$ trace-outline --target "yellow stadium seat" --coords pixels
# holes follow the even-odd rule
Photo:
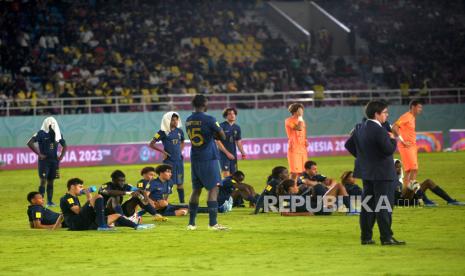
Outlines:
[[[192,38],[191,41],[194,46],[197,46],[201,44],[201,42],[200,38]]]
[[[179,75],[180,74],[180,70],[178,66],[172,66],[170,69],[171,73],[175,75]]]
[[[210,44],[209,37],[205,37],[200,40],[205,44]]]
[[[254,48],[254,44],[252,43],[246,43],[245,45],[245,49],[249,51],[252,51]]]
[[[265,72],[259,72],[259,75],[262,80],[268,79],[267,78],[267,73]]]
[[[238,51],[243,51],[244,49],[244,45],[240,43],[238,44],[236,44],[235,47]]]
[[[219,43],[218,45],[217,43],[217,48],[220,50],[225,50],[225,45],[223,43]]]
[[[255,43],[255,37],[251,36],[247,36],[247,40],[246,38],[247,42],[253,43],[254,41]]]
[[[255,49],[260,50],[262,50],[263,46],[262,48],[262,44],[258,43],[255,43],[254,45]]]
[[[210,40],[212,44],[219,44],[219,39],[216,37],[212,37]]]
[[[227,47],[228,50],[233,51],[235,50],[235,48],[234,44],[228,44]]]
[[[186,80],[187,82],[191,82],[193,80],[194,76],[194,74],[192,73],[186,73]]]
[[[193,95],[197,94],[197,92],[196,88],[192,87],[190,88],[188,88],[187,92],[189,93],[187,94],[192,94]]]

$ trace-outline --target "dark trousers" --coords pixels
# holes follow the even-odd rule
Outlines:
[[[371,211],[367,210],[362,206],[360,217],[361,239],[364,240],[368,240],[372,239],[373,231],[373,227],[376,220],[379,228],[381,241],[385,241],[391,239],[393,235],[391,228],[392,220],[392,213],[383,208],[376,213],[376,207],[382,196],[387,196],[391,209],[391,211],[394,205],[394,185],[393,181],[363,180],[363,186],[362,201],[365,201],[366,196],[371,196],[366,205],[371,209]],[[382,205],[384,208],[387,204],[385,199]]]

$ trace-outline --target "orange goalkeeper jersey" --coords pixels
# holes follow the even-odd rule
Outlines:
[[[415,117],[409,112],[407,112],[402,115],[399,118],[395,123],[395,125],[397,125],[399,129],[399,133],[402,137],[405,142],[409,142],[413,145],[417,144],[416,143],[416,132],[415,134],[416,121]],[[401,143],[399,143],[402,147]]]
[[[288,150],[289,152],[298,153],[305,153],[307,152],[305,144],[306,140],[306,126],[304,121],[303,124],[303,129],[299,131],[294,129],[294,127],[298,125],[298,119],[293,117],[290,117],[285,120],[285,127],[288,138]]]

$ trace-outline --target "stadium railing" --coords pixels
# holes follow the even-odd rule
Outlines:
[[[244,109],[278,108],[287,107],[290,103],[299,102],[307,106],[319,107],[364,105],[369,101],[375,99],[382,99],[393,105],[407,104],[412,98],[420,98],[428,104],[455,103],[465,103],[465,88],[434,88],[426,90],[418,89],[412,89],[407,92],[396,89],[374,90],[338,90],[324,91],[324,98],[315,98],[314,91],[273,92],[246,93],[208,94],[209,102],[209,110],[222,109],[228,106]],[[119,96],[103,97],[87,97],[23,99],[4,100],[0,105],[0,116],[36,115],[47,114],[101,113],[106,112],[136,112],[164,110],[191,110],[191,101],[193,94],[167,94],[165,95],[135,95],[128,97]]]

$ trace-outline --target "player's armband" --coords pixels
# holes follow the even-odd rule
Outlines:
[[[265,190],[269,192],[270,191],[271,191],[273,187],[272,186],[268,184],[265,188]]]

